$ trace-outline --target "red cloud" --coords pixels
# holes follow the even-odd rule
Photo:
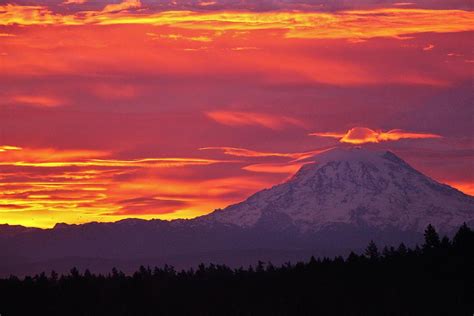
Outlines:
[[[160,197],[141,197],[120,201],[118,201],[117,204],[122,205],[118,210],[113,212],[104,214],[105,215],[142,215],[153,214],[151,215],[173,213],[178,209],[186,207],[188,204],[188,202],[174,199],[164,199]]]
[[[250,112],[242,112],[220,111],[206,112],[206,114],[208,117],[221,124],[231,126],[247,126],[251,125],[256,126],[261,126],[272,129],[281,129],[286,126],[290,125],[297,126],[303,126],[304,124],[300,121],[294,118],[283,116],[278,116],[260,113]]]
[[[377,131],[364,127],[356,127],[351,129],[344,134],[340,133],[329,133],[325,132],[321,133],[314,133],[308,134],[312,136],[329,137],[339,139],[339,142],[344,143],[356,144],[373,143],[377,143],[385,141],[397,141],[401,139],[415,139],[438,138],[442,136],[434,134],[424,133],[409,132],[398,129],[394,129],[386,132],[380,131],[382,130]]]

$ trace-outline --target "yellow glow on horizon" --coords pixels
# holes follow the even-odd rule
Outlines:
[[[4,145],[0,157],[0,166],[7,167],[0,175],[0,222],[45,228],[52,228],[57,222],[76,223],[84,223],[93,221],[110,222],[128,218],[155,219],[164,219],[190,218],[205,214],[219,207],[223,207],[235,202],[241,191],[251,193],[265,187],[269,183],[243,177],[220,178],[203,180],[177,179],[166,177],[161,173],[153,172],[155,168],[176,170],[180,168],[203,167],[221,163],[235,163],[239,160],[232,161],[198,158],[170,157],[131,159],[115,159],[112,152],[73,149],[67,150],[44,148],[33,148]],[[121,180],[117,177],[131,175],[129,179]],[[94,158],[103,156],[109,159]]]

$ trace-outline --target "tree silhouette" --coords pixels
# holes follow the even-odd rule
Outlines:
[[[401,243],[398,248],[397,251],[400,256],[404,256],[408,253],[406,245],[403,243]]]
[[[423,246],[424,251],[425,250],[430,250],[434,249],[439,248],[440,244],[440,238],[434,227],[430,224],[429,224],[426,229],[424,233],[425,242]]]
[[[474,243],[474,232],[468,227],[466,223],[464,223],[455,235],[453,239],[453,246],[459,249],[465,249]]]
[[[340,256],[333,258],[310,258],[308,262],[286,263],[280,266],[260,261],[253,267],[233,269],[224,265],[214,264],[201,264],[198,268],[179,271],[168,265],[152,268],[143,265],[134,274],[126,274],[114,268],[109,274],[99,275],[87,270],[82,273],[75,267],[68,274],[59,276],[55,271],[49,277],[43,273],[22,278],[13,276],[0,280],[0,312],[5,315],[170,315],[365,315],[470,315],[474,309],[474,293],[471,289],[474,282],[474,233],[466,224],[460,228],[452,242],[446,237],[441,240],[431,225],[426,228],[424,251],[401,244],[398,248],[388,247],[380,254],[374,241],[370,242],[363,256],[352,252],[346,259]]]
[[[378,249],[374,241],[372,239],[365,251],[365,255],[370,259],[373,260],[377,260],[380,256]]]

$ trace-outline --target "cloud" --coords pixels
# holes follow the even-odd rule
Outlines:
[[[198,150],[219,150],[223,151],[224,154],[229,155],[241,157],[279,157],[294,158],[298,158],[300,154],[284,153],[280,153],[262,152],[250,150],[242,148],[226,147],[204,147],[206,148],[201,148]]]
[[[231,50],[236,51],[242,51],[255,50],[259,50],[260,48],[252,46],[253,47],[235,47],[231,48]]]
[[[154,12],[149,10],[142,12],[130,12],[126,10],[141,8],[141,2],[137,0],[127,0],[121,3],[107,5],[102,11],[84,11],[68,15],[53,12],[47,6],[26,6],[9,4],[0,6],[0,25],[73,25],[96,24],[103,25],[126,24],[141,24],[159,26],[171,26],[177,28],[193,30],[221,31],[282,30],[288,38],[350,39],[384,37],[397,38],[402,35],[431,32],[439,33],[473,31],[474,27],[471,22],[474,17],[474,12],[459,10],[442,10],[394,8],[346,11],[330,13],[326,12],[294,12],[290,11],[264,12],[208,12],[176,11]]]
[[[317,136],[322,137],[335,138],[339,139],[344,137],[346,135],[345,133],[329,132],[317,132],[309,134],[311,136]]]
[[[106,213],[103,215],[110,215],[115,216],[120,215],[124,215],[128,216],[133,215],[160,214],[168,214],[176,212],[178,209],[183,208],[188,205],[188,202],[180,200],[169,199],[165,199],[160,197],[141,197],[119,201],[116,203],[122,206],[116,211],[110,213]]]
[[[346,134],[338,133],[312,133],[308,135],[312,136],[327,137],[334,138],[338,139],[340,143],[360,144],[369,143],[376,143],[388,141],[397,141],[401,139],[418,139],[437,138],[441,138],[440,135],[425,133],[409,132],[398,129],[394,129],[386,132],[381,131],[377,131],[364,127],[357,127],[350,129]]]
[[[17,210],[21,210],[27,208],[27,206],[18,205],[14,204],[0,204],[0,210],[13,211]]]
[[[291,117],[283,116],[279,116],[267,114],[252,112],[244,112],[222,111],[214,111],[205,113],[208,117],[221,124],[231,126],[260,126],[276,130],[281,129],[287,126],[304,126],[303,122]]]
[[[56,97],[47,96],[43,95],[15,95],[7,98],[6,102],[13,104],[25,105],[39,107],[55,107],[60,106],[65,104],[65,101]]]
[[[435,45],[431,44],[428,45],[424,47],[423,46],[423,51],[429,51],[434,49],[435,47]]]
[[[83,4],[87,2],[87,0],[66,0],[66,1],[62,3],[66,5],[75,4]]]
[[[110,158],[112,153],[104,151],[89,150],[67,149],[63,150],[50,148],[22,148],[14,146],[0,146],[0,166],[30,167],[45,168],[89,167],[108,167],[131,168],[164,168],[190,166],[207,165],[227,162],[221,160],[197,158],[167,157],[150,158],[128,159],[116,159]],[[103,159],[107,157],[108,155],[109,159]]]
[[[313,157],[321,153],[334,148],[334,147],[303,152],[290,153],[268,152],[261,152],[242,148],[226,147],[206,147],[199,150],[221,150],[224,154],[233,156],[251,158],[270,158],[275,157],[291,159],[290,161],[281,163],[271,163],[267,162],[247,165],[241,168],[242,170],[259,173],[284,174],[293,174],[299,170],[304,164],[312,162],[310,161],[302,162]]]
[[[299,170],[304,164],[302,163],[264,163],[260,164],[254,164],[243,167],[242,169],[248,171],[264,173],[276,173],[289,174],[293,174]]]
[[[0,161],[0,166],[36,167],[41,168],[52,168],[59,167],[57,168],[72,167],[137,167],[160,168],[181,167],[186,166],[207,165],[222,162],[217,160],[193,158],[145,158],[143,159],[122,160],[110,159],[89,159],[78,161],[45,161],[37,162],[27,161],[5,162]]]
[[[205,7],[212,6],[218,4],[216,1],[202,1],[198,3],[198,6]]]
[[[260,158],[263,157],[279,157],[290,158],[295,159],[295,161],[306,159],[328,150],[329,149],[321,149],[310,151],[304,152],[290,153],[268,152],[263,152],[246,149],[242,148],[228,147],[205,147],[198,150],[221,150],[224,154],[233,156],[242,157]]]
[[[151,33],[149,32],[145,34],[155,40],[157,40],[161,38],[165,39],[176,40],[195,41],[196,42],[212,42],[213,40],[211,37],[207,36],[186,36],[179,34],[161,34],[159,35],[155,33]]]
[[[16,146],[0,146],[0,165],[7,165],[19,163],[32,164],[30,165],[52,162],[62,162],[66,163],[80,159],[86,159],[97,158],[109,155],[111,153],[104,151],[72,149],[65,149],[63,150],[51,148],[24,148]]]
[[[141,3],[140,0],[124,0],[123,2],[116,4],[109,4],[105,6],[101,13],[108,13],[122,11],[130,9],[134,9],[139,8],[141,7]]]
[[[397,2],[392,4],[395,6],[411,6],[416,4],[412,2],[411,2]]]
[[[0,145],[0,152],[13,151],[23,150],[22,149],[21,147],[5,145]]]

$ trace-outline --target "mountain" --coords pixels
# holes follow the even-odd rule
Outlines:
[[[393,228],[401,230],[422,232],[430,222],[442,232],[449,232],[459,227],[463,222],[474,220],[474,198],[463,193],[447,185],[439,183],[419,172],[391,152],[374,151],[358,148],[330,150],[317,156],[315,162],[304,166],[288,181],[273,188],[256,193],[245,201],[209,215],[216,221],[233,224],[243,227],[250,227],[266,221],[272,226],[278,223],[285,226],[294,225],[301,232],[317,232],[336,225],[347,224],[356,227],[368,227],[382,230]]]
[[[167,263],[182,269],[203,262],[224,263],[233,266],[253,264],[258,260],[271,261],[276,264],[291,261],[306,259],[312,254],[322,256],[344,255],[350,251],[363,249],[372,238],[380,244],[416,243],[421,241],[423,231],[430,222],[443,234],[450,234],[464,222],[472,226],[474,222],[474,198],[448,186],[435,181],[417,171],[393,153],[353,148],[331,150],[315,157],[314,161],[304,166],[287,182],[259,192],[242,202],[191,220],[162,221],[158,220],[147,221],[132,219],[111,223],[92,223],[80,225],[57,224],[53,229],[31,229],[6,225],[0,226],[0,275],[32,273],[51,270],[64,271],[73,266],[106,273],[114,266],[125,271],[134,271],[140,264],[159,265]]]

